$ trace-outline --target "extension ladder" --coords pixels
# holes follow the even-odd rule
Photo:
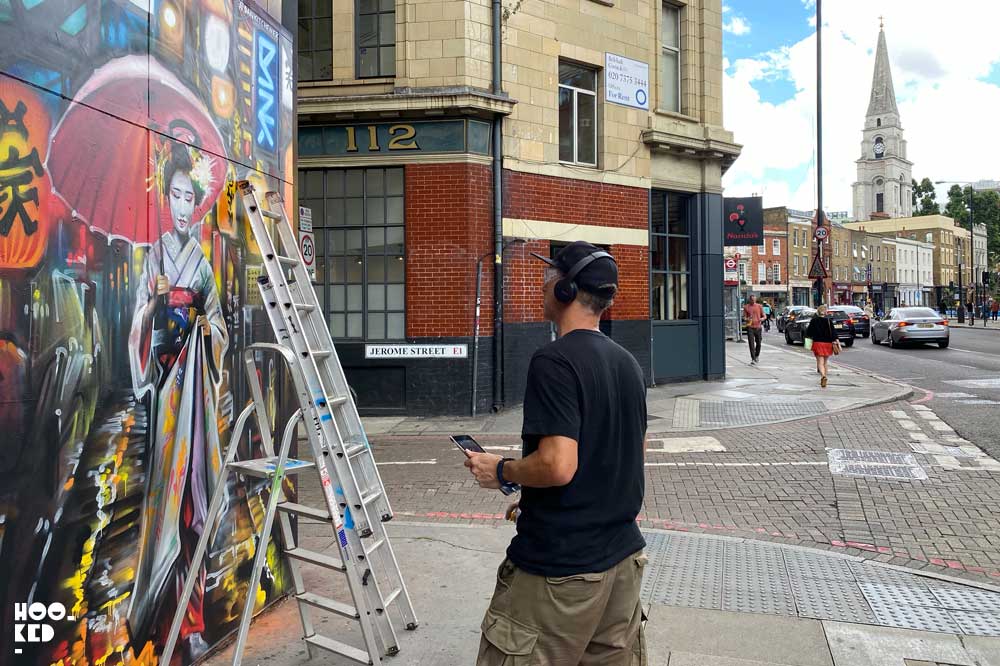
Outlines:
[[[240,665],[274,520],[278,518],[283,552],[287,556],[305,640],[311,658],[315,647],[363,664],[382,664],[382,657],[395,655],[400,650],[391,614],[399,616],[406,629],[413,630],[419,625],[384,524],[394,516],[321,308],[278,193],[266,193],[267,206],[262,206],[251,184],[242,180],[238,185],[267,274],[258,278],[258,287],[277,342],[250,344],[244,357],[252,401],[237,418],[201,537],[194,553],[160,663],[169,664],[201,562],[221,514],[227,476],[232,473],[271,479],[270,493],[256,549],[246,601],[240,620],[232,664]],[[290,372],[300,405],[285,426],[278,453],[274,453],[263,392],[257,374],[257,353],[272,352],[282,357]],[[297,547],[289,515],[330,524],[339,549],[339,559]],[[316,595],[305,588],[299,565],[310,564],[346,575],[352,604]],[[363,650],[315,632],[309,612],[313,607],[359,622],[365,645]],[[315,468],[320,480],[325,506],[316,509],[287,500],[284,477]],[[265,458],[242,461],[236,460],[240,440],[251,416],[255,417]],[[313,455],[311,462],[288,457],[300,420],[304,426]],[[281,251],[270,231],[277,228]]]

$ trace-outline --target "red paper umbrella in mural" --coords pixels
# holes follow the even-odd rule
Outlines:
[[[139,244],[153,244],[170,223],[162,180],[162,168],[172,143],[183,142],[191,153],[193,168],[190,176],[199,196],[191,219],[197,223],[212,206],[224,185],[226,164],[223,141],[205,106],[178,78],[154,60],[141,56],[129,56],[113,60],[97,70],[78,92],[53,133],[46,164],[55,190],[79,218],[101,234]]]

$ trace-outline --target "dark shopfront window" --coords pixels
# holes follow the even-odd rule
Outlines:
[[[652,191],[651,196],[651,319],[661,321],[686,320],[690,318],[689,301],[690,277],[690,232],[689,209],[690,195],[670,192]]]
[[[370,168],[360,169],[305,170],[299,176],[300,206],[311,208],[316,239],[316,291],[328,317],[331,333],[335,339],[380,340],[401,340],[405,338],[405,279],[403,168]]]

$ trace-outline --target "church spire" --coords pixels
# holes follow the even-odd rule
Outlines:
[[[869,117],[888,114],[898,115],[898,111],[890,67],[886,42],[882,21],[880,16],[880,30],[878,39],[870,99],[867,115]]]

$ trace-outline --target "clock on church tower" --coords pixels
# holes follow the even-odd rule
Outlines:
[[[885,153],[885,145],[884,141],[882,137],[877,137],[874,141],[874,145],[873,149],[875,158],[880,159],[884,157]]]

